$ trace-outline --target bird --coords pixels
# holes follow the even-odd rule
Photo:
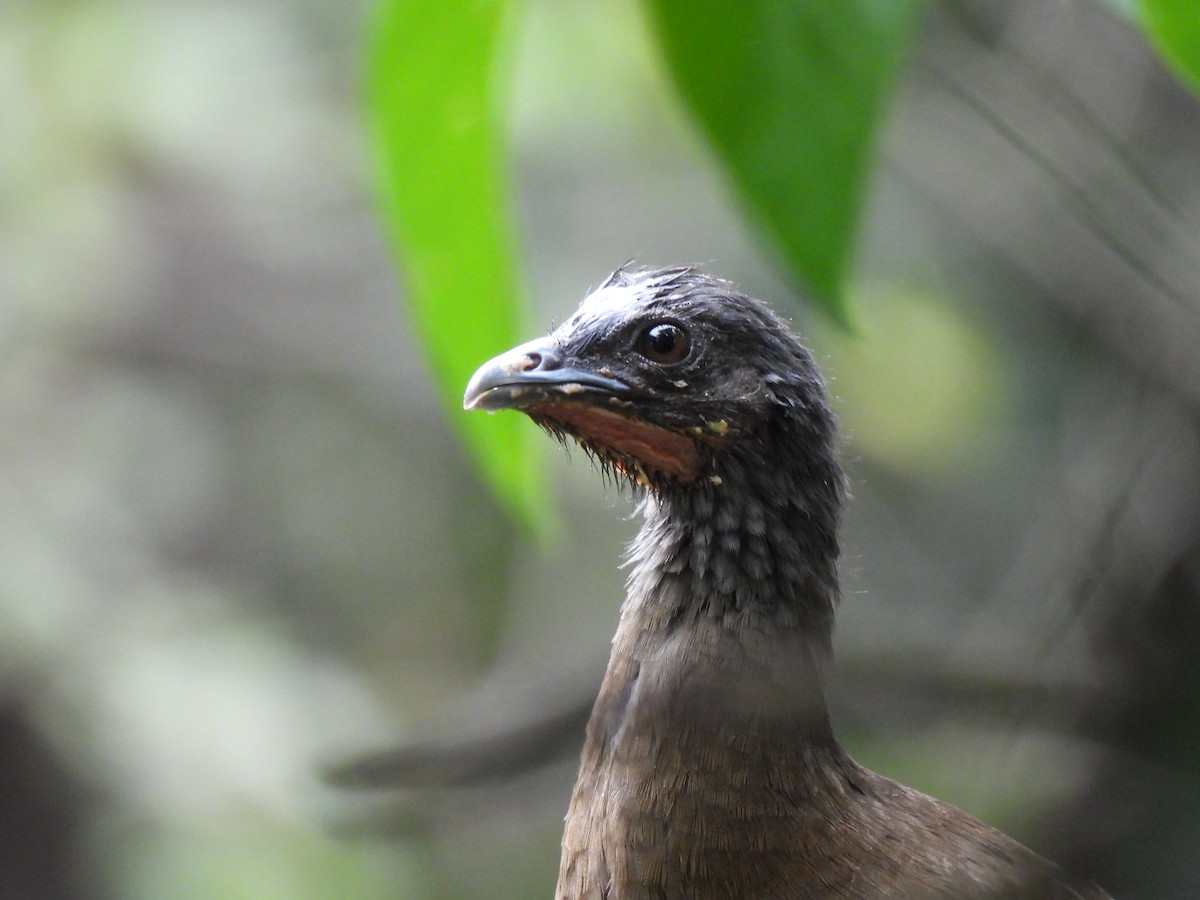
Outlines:
[[[1104,898],[1104,890],[1074,880],[1047,859],[959,809],[870,771],[853,760],[834,737],[825,695],[838,594],[839,519],[848,493],[834,412],[813,354],[769,306],[695,266],[648,268],[625,264],[610,275],[560,326],[481,365],[463,396],[466,410],[518,410],[561,442],[579,444],[605,475],[633,488],[643,522],[628,550],[629,573],[609,663],[592,710],[564,828],[556,894],[558,900],[680,898]]]

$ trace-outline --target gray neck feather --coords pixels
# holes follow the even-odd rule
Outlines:
[[[829,442],[821,441],[817,452],[767,453],[772,448],[798,446],[778,433],[750,443],[740,454],[730,449],[712,456],[707,473],[690,486],[643,497],[644,525],[630,546],[628,598],[652,598],[672,627],[703,617],[737,623],[766,622],[782,629],[803,631],[822,654],[828,653],[837,598],[838,521],[843,497],[843,476]]]

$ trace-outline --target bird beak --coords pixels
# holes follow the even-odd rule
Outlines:
[[[535,405],[561,403],[565,401],[594,400],[596,396],[623,397],[629,393],[629,386],[614,378],[579,368],[564,366],[562,351],[552,336],[530,341],[500,355],[484,364],[475,372],[466,389],[463,404],[466,410],[480,409],[491,412],[503,409],[523,409]]]

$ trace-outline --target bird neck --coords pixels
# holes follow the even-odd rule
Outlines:
[[[741,457],[730,453],[712,459],[703,478],[683,489],[647,495],[643,502],[644,524],[631,546],[628,594],[614,648],[614,661],[621,655],[640,660],[674,658],[683,671],[701,656],[722,696],[732,690],[729,703],[700,704],[715,715],[768,715],[801,722],[813,737],[830,738],[823,686],[837,595],[837,525],[842,496],[842,476],[832,452],[768,464],[760,452]],[[656,681],[658,685],[679,683],[674,677]]]
[[[629,597],[652,598],[660,616],[665,614],[676,625],[702,616],[735,623],[745,620],[768,623],[781,630],[804,632],[827,654],[838,595],[838,527],[844,492],[844,477],[830,441],[819,441],[815,453],[767,453],[767,449],[813,446],[784,422],[740,442],[739,453],[729,449],[708,459],[704,473],[688,486],[647,495],[643,502],[644,525],[630,547]]]

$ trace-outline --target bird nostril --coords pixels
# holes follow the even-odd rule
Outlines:
[[[537,371],[548,371],[558,369],[562,364],[561,356],[555,351],[548,349],[527,350],[518,361],[518,371],[525,373]]]

